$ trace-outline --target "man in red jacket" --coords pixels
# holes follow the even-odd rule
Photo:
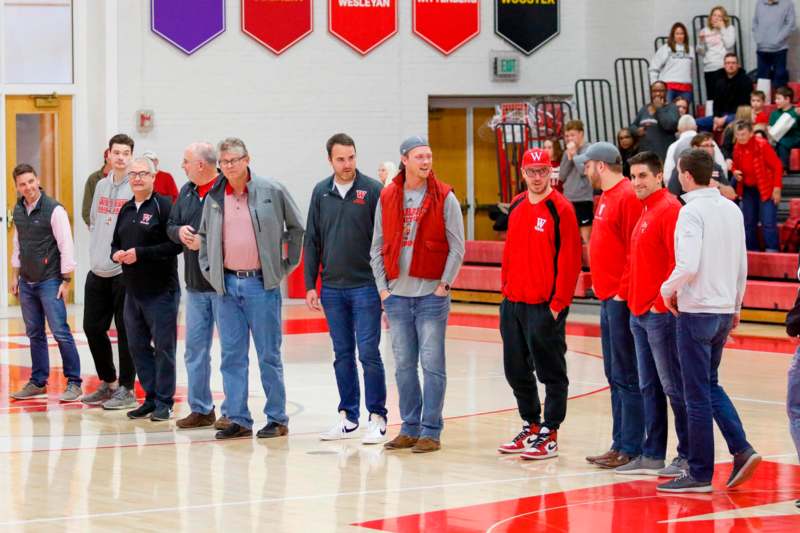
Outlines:
[[[739,121],[734,125],[736,141],[733,152],[733,164],[732,171],[737,181],[737,192],[741,198],[741,208],[744,219],[747,250],[759,251],[760,247],[757,236],[757,225],[761,223],[765,247],[767,252],[778,252],[779,242],[777,228],[777,210],[781,197],[783,167],[776,153],[766,140],[754,135],[752,123],[745,121]]]
[[[590,247],[590,265],[594,294],[601,302],[601,338],[605,373],[610,386],[613,420],[611,449],[602,455],[586,457],[587,461],[603,468],[618,468],[641,454],[644,426],[643,404],[639,385],[636,355],[629,323],[630,314],[626,302],[628,298],[630,241],[633,229],[642,211],[642,204],[636,197],[631,182],[622,175],[622,160],[618,149],[608,142],[594,143],[579,159],[578,165],[585,164],[585,174],[591,178],[593,188],[603,190],[596,212]]]
[[[654,152],[642,152],[629,160],[634,191],[644,208],[634,229],[631,241],[628,307],[631,313],[630,326],[634,340],[638,365],[640,390],[643,398],[645,437],[641,455],[615,470],[619,474],[677,477],[688,468],[687,414],[682,392],[683,386],[677,352],[675,317],[668,311],[660,295],[660,288],[675,266],[674,235],[681,204],[663,185],[663,168],[659,158]],[[672,408],[678,440],[678,456],[665,468],[668,423],[666,400],[668,396]]]
[[[517,400],[519,413],[523,421],[522,431],[511,441],[497,448],[500,453],[520,453],[523,459],[545,459],[558,456],[557,431],[566,414],[568,390],[565,331],[566,319],[581,267],[581,242],[576,215],[571,202],[551,188],[549,176],[551,171],[549,152],[535,148],[525,152],[521,166],[528,189],[513,200],[509,212],[508,230],[502,265],[502,290],[504,298],[500,308],[500,330],[503,342],[505,376]],[[542,424],[540,402],[537,389],[536,377],[546,386],[544,420]]]

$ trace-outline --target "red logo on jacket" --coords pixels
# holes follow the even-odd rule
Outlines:
[[[356,199],[354,199],[353,203],[358,204],[366,204],[365,199],[368,191],[364,190],[356,190]]]

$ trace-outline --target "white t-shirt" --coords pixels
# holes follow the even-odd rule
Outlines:
[[[338,183],[334,179],[334,184],[339,193],[342,198],[345,198],[348,192],[353,186],[355,180],[351,180],[349,183],[343,184]]]

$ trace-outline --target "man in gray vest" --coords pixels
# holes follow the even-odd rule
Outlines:
[[[12,172],[19,198],[14,209],[14,222],[11,293],[19,297],[26,333],[29,338],[32,364],[31,378],[21,390],[11,394],[11,399],[22,400],[47,397],[47,385],[49,374],[49,354],[45,323],[45,318],[58,345],[63,364],[63,372],[67,379],[67,386],[59,400],[63,402],[76,402],[82,395],[80,360],[68,322],[64,300],[68,293],[71,274],[75,270],[74,247],[68,216],[64,208],[42,191],[37,173],[30,165],[20,164]]]

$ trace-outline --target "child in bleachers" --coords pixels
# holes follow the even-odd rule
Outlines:
[[[769,124],[769,114],[765,108],[766,96],[764,92],[760,90],[755,90],[751,92],[750,101],[750,106],[752,110],[752,119],[755,124]]]
[[[792,103],[794,95],[793,90],[789,87],[785,86],[777,88],[775,98],[776,110],[772,112],[769,118],[769,124],[772,129],[784,114],[788,114],[794,122],[790,129],[781,136],[776,139],[776,150],[784,168],[784,174],[789,170],[791,149],[800,147],[800,118]]]

